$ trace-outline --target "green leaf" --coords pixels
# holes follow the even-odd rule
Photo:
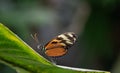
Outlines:
[[[14,69],[19,73],[111,73],[109,72],[103,71],[93,70],[81,69],[68,67],[56,65],[47,60],[40,55],[36,52],[29,46],[24,42],[16,35],[6,27],[2,24],[0,24],[0,62],[9,66]]]

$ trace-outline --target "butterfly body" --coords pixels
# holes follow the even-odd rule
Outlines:
[[[59,57],[65,55],[70,47],[75,43],[76,39],[76,37],[74,33],[72,32],[67,32],[65,33],[64,33],[60,35],[59,35],[45,45],[45,54],[50,57]]]

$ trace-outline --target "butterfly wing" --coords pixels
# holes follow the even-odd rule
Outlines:
[[[45,52],[48,56],[53,57],[58,57],[62,56],[66,54],[67,50],[63,48],[53,48],[55,49],[46,50],[46,52]]]
[[[45,53],[47,56],[54,57],[58,57],[63,55],[66,54],[67,51],[66,46],[64,43],[61,43],[61,40],[57,40],[56,38],[51,41],[49,42],[48,43],[45,47]]]
[[[53,41],[48,42],[45,46],[45,54],[48,56],[53,57],[57,57],[62,56],[66,54],[68,50],[68,48],[72,46],[76,40],[75,34],[71,32],[69,32],[59,35],[52,40]]]

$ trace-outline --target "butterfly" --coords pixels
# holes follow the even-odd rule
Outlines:
[[[61,34],[56,37],[47,43],[44,48],[45,50],[45,54],[50,57],[59,57],[65,55],[68,51],[69,48],[74,44],[76,40],[76,36],[75,33],[71,32],[67,32],[62,34]]]
[[[68,51],[69,48],[74,44],[76,40],[76,36],[74,32],[68,32],[61,34],[57,36],[50,41],[45,45],[43,49],[44,49],[44,53],[49,57],[55,57],[53,58],[58,57],[65,55]],[[35,37],[36,39],[36,36]]]

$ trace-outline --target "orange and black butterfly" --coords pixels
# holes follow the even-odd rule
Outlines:
[[[46,50],[44,51],[47,56],[52,57],[59,57],[65,55],[68,51],[69,48],[75,43],[76,39],[76,35],[72,32],[68,32],[64,33],[60,35],[59,35],[46,44],[44,48]]]
[[[67,32],[62,34],[61,34],[54,38],[50,41],[44,46],[44,53],[49,57],[55,57],[53,58],[58,57],[65,55],[68,51],[69,48],[74,44],[76,40],[76,36],[75,33],[71,32]],[[37,41],[39,41],[35,39],[38,39],[36,37],[36,33],[34,37],[33,38]]]

